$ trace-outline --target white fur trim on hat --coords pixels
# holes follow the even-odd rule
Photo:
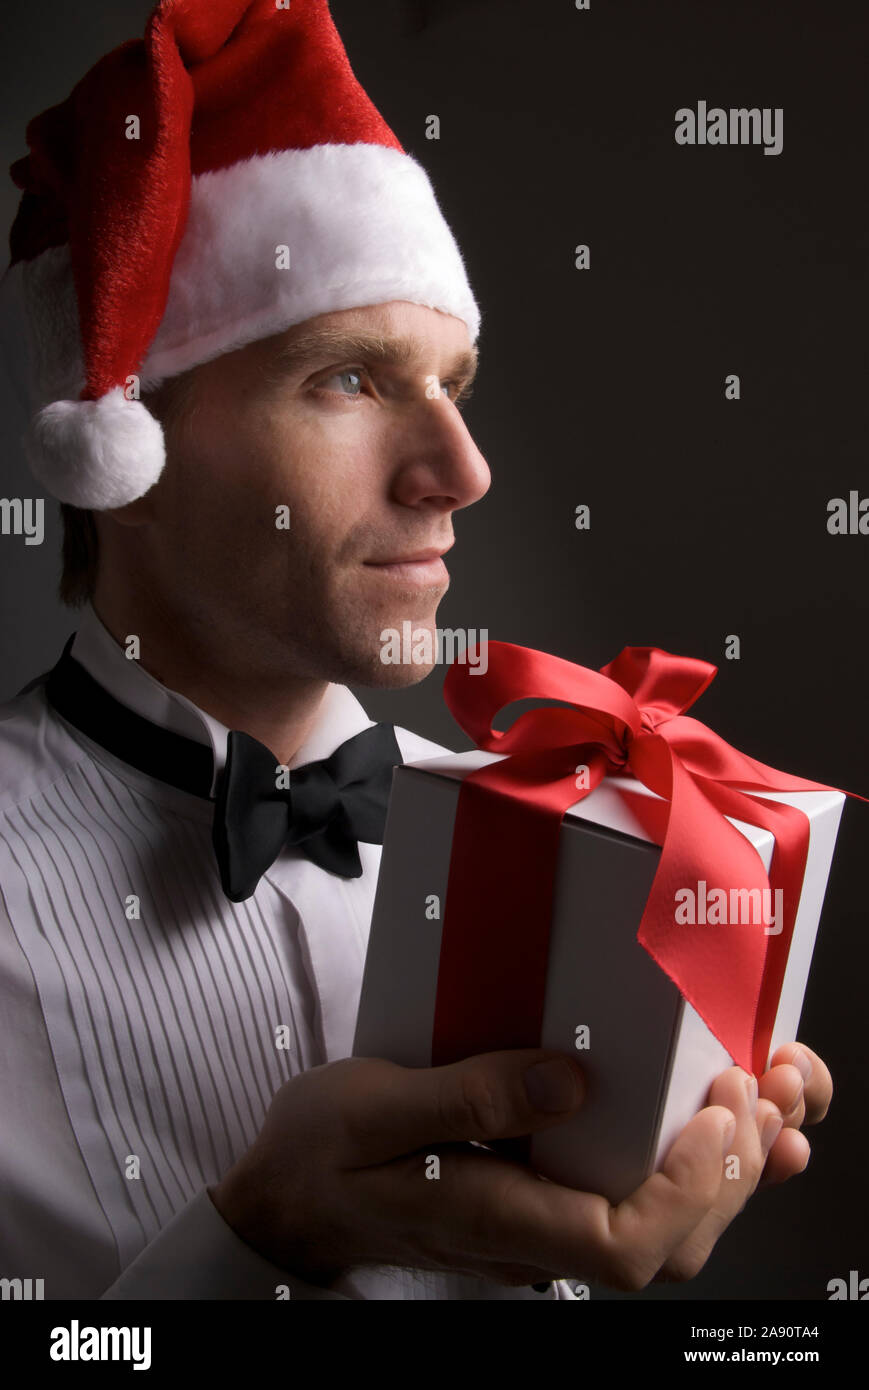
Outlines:
[[[118,386],[97,401],[56,400],[38,412],[24,441],[30,464],[36,477],[56,499],[80,508],[101,510],[123,506],[146,493],[159,477],[165,464],[165,444],[161,425],[140,401],[127,399],[122,388]]]
[[[166,311],[142,370],[143,386],[149,387],[192,366],[325,313],[404,299],[441,310],[465,321],[472,342],[478,337],[480,316],[458,247],[439,207],[428,174],[410,155],[389,147],[359,143],[268,153],[196,178],[186,230],[174,262]],[[289,248],[289,268],[277,268],[279,246]]]
[[[480,316],[458,247],[438,205],[427,173],[411,156],[386,146],[328,145],[264,155],[193,179],[188,223],[176,256],[164,316],[140,373],[142,389],[148,389],[200,363],[324,313],[399,300],[427,305],[463,319],[473,343],[479,335]],[[63,398],[75,399],[85,386],[75,291],[68,247],[58,247],[10,267],[0,285],[4,316],[16,312],[27,344],[32,409]],[[290,269],[276,269],[278,245],[290,247]]]
[[[434,308],[465,321],[472,344],[479,336],[480,316],[461,255],[423,167],[407,153],[386,146],[360,143],[266,153],[192,179],[188,222],[174,261],[163,319],[138,374],[144,391],[197,365],[325,313],[402,300]],[[159,477],[165,455],[161,429],[141,403],[126,400],[119,386],[98,402],[77,402],[85,384],[76,295],[68,246],[64,245],[10,267],[0,284],[4,321],[8,315],[17,356],[25,343],[31,414],[44,408],[31,429],[28,451],[35,474],[59,500],[98,509],[122,505],[145,492]]]

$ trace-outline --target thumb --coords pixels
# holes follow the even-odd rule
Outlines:
[[[344,1114],[345,1162],[359,1166],[384,1162],[428,1145],[440,1142],[478,1141],[483,1143],[546,1129],[564,1120],[580,1104],[585,1092],[583,1071],[568,1054],[536,1048],[498,1051],[474,1056],[436,1068],[408,1068],[380,1059],[353,1059],[366,1073],[346,1073],[349,1082]]]

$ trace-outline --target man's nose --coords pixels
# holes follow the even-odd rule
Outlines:
[[[396,497],[402,504],[412,506],[435,499],[451,510],[469,506],[485,495],[491,483],[491,474],[485,459],[473,439],[460,412],[445,393],[436,398],[422,402],[414,413],[413,433],[404,443],[401,454],[402,464],[396,475],[394,486]]]

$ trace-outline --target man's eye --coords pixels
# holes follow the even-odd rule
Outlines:
[[[361,394],[363,375],[362,371],[358,369],[345,369],[334,374],[320,383],[321,387],[325,389],[332,389],[331,383],[339,382],[338,390],[343,394],[354,396]]]

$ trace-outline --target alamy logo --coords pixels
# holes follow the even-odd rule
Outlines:
[[[702,100],[697,103],[696,113],[692,108],[680,108],[675,113],[675,142],[681,145],[764,145],[764,155],[779,155],[783,146],[783,108],[708,108],[706,102]]]
[[[851,1269],[847,1281],[840,1276],[829,1281],[827,1287],[830,1301],[845,1300],[851,1300],[862,1301],[869,1300],[869,1278],[860,1278],[858,1270]]]
[[[39,1301],[44,1300],[44,1279],[20,1278],[5,1278],[0,1278],[0,1300],[29,1301]]]
[[[381,643],[380,658],[383,664],[429,665],[455,662],[468,665],[472,674],[485,674],[488,668],[488,629],[482,629],[474,629],[461,630],[435,628],[434,632],[428,627],[414,628],[409,620],[404,620],[401,631],[391,628],[382,630],[380,637]]]
[[[699,880],[695,889],[690,887],[677,889],[675,895],[675,922],[680,925],[764,925],[765,935],[779,935],[783,928],[783,889],[733,888],[728,891],[722,888],[708,888],[705,880]],[[774,900],[775,911],[771,911]]]
[[[51,1332],[50,1358],[56,1361],[133,1361],[133,1370],[148,1370],[151,1365],[151,1327],[80,1327],[79,1321],[74,1319],[69,1327],[57,1326]]]
[[[44,499],[0,498],[0,535],[24,535],[26,545],[41,545],[44,539]]]
[[[858,490],[850,490],[847,501],[843,498],[835,497],[830,499],[827,504],[828,517],[827,529],[830,534],[838,534],[865,535],[869,534],[869,498],[860,498]]]

